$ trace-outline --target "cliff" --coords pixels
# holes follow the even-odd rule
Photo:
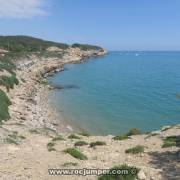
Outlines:
[[[123,175],[124,179],[154,180],[173,179],[179,179],[179,157],[180,133],[180,125],[163,127],[161,130],[144,134],[134,128],[126,134],[115,136],[111,135],[107,136],[97,136],[89,135],[85,132],[81,132],[71,126],[61,118],[61,113],[56,112],[50,105],[48,97],[48,93],[51,88],[47,83],[46,78],[49,74],[63,70],[64,64],[69,63],[80,63],[90,58],[104,55],[108,52],[97,46],[81,45],[77,44],[70,46],[63,46],[47,42],[43,46],[44,51],[39,51],[39,39],[34,51],[20,51],[20,56],[14,52],[15,46],[10,47],[13,53],[10,57],[1,59],[0,66],[0,82],[1,84],[0,89],[4,91],[0,96],[1,103],[0,106],[6,109],[0,109],[0,113],[7,116],[1,116],[0,121],[3,117],[7,118],[0,127],[0,152],[1,156],[0,167],[0,177],[5,180],[14,179],[20,180],[33,179],[75,179],[99,179],[103,180],[108,178],[108,176],[84,175],[76,176],[78,175],[61,175],[53,176],[49,174],[48,169],[53,169],[57,168],[64,169],[109,169],[115,166],[122,170],[127,169],[131,170],[128,175]],[[23,45],[23,49],[32,48],[34,42],[34,38],[29,46],[29,42]],[[22,42],[18,40],[20,49]],[[112,176],[112,179],[117,179],[117,176]],[[8,48],[10,46],[2,46]],[[3,113],[8,112],[8,114]]]

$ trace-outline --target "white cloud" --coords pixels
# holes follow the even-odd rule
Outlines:
[[[0,0],[0,17],[20,18],[25,18],[37,16],[43,16],[48,14],[44,9],[44,4],[46,0]]]

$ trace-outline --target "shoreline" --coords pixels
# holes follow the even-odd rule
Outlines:
[[[104,136],[100,136],[76,134],[72,131],[60,116],[56,109],[51,106],[49,95],[50,86],[43,80],[50,74],[62,71],[65,64],[70,63],[79,63],[89,60],[84,57],[90,58],[90,52],[87,54],[76,55],[77,51],[73,49],[71,53],[65,54],[64,58],[45,58],[34,56],[29,57],[19,62],[17,76],[20,80],[20,84],[13,89],[8,94],[12,102],[10,109],[11,119],[3,124],[0,128],[0,153],[2,157],[0,165],[0,177],[5,180],[18,179],[16,180],[41,179],[51,180],[52,179],[47,170],[51,168],[69,169],[106,169],[114,167],[116,165],[121,165],[126,164],[140,169],[136,179],[141,180],[160,180],[169,179],[173,177],[179,178],[178,164],[180,155],[178,146],[171,146],[166,148],[162,148],[165,138],[172,136],[180,137],[180,125],[169,127],[163,127],[161,130],[152,132],[148,134],[134,134],[126,139],[114,140],[115,136],[110,135]],[[69,148],[73,148],[87,156],[87,160],[81,160],[63,152]],[[145,151],[135,154],[127,154],[126,150],[137,146],[142,146]],[[97,176],[78,176],[78,179],[88,179],[97,180]],[[68,179],[76,180],[77,176],[73,175],[71,176],[61,176],[60,178],[70,180]],[[103,146],[98,146],[93,148],[89,145],[96,142],[101,142]],[[78,147],[74,145],[79,141],[84,141],[86,145]],[[72,133],[79,138],[73,138],[68,137]],[[9,137],[14,138],[13,141],[7,141]],[[59,176],[53,176],[54,179],[59,179]],[[100,57],[106,53],[101,52]],[[49,150],[49,144],[53,146]]]
[[[49,92],[53,88],[43,82],[48,76],[58,72],[64,70],[64,65],[72,63],[76,64],[85,62],[89,60],[89,58],[103,56],[108,52],[104,51],[102,52],[96,51],[87,51],[83,52],[83,51],[79,54],[79,50],[72,48],[64,57],[60,58],[38,58],[37,56],[33,56],[29,58],[23,62],[19,60],[17,75],[21,80],[20,85],[16,86],[15,89],[10,91],[9,95],[12,100],[12,105],[10,108],[10,113],[12,118],[5,124],[7,124],[13,120],[17,123],[21,123],[25,124],[29,128],[42,128],[46,127],[58,132],[65,133],[69,133],[74,132],[72,125],[67,123],[61,116],[61,113],[56,110],[52,105],[49,98]],[[23,77],[23,79],[20,78]]]

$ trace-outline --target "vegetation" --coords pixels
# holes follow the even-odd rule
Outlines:
[[[55,141],[59,141],[66,140],[60,135],[59,135],[55,137],[51,140],[55,142]]]
[[[49,142],[47,145],[48,152],[49,151],[56,151],[55,147],[54,149],[55,143],[53,142]]]
[[[131,129],[126,133],[126,136],[129,136],[142,134],[141,131],[135,128]]]
[[[138,129],[132,128],[134,129],[130,129],[126,134],[116,136],[111,139],[116,140],[123,140],[130,139],[130,136],[135,135],[141,134],[141,133]]]
[[[25,137],[21,135],[20,134],[19,136],[17,131],[13,131],[12,133],[8,135],[8,136],[5,140],[6,143],[18,145],[19,143],[18,142],[24,139],[25,139]]]
[[[0,77],[0,84],[1,86],[5,86],[8,92],[9,90],[14,88],[14,85],[18,85],[19,83],[19,82],[15,75],[7,76],[3,76],[5,75],[1,76]]]
[[[9,137],[8,137],[5,139],[6,143],[18,145],[18,144],[17,140]]]
[[[133,180],[137,179],[137,175],[139,171],[139,169],[135,167],[131,166],[129,166],[125,164],[125,165],[114,166],[114,167],[110,169],[109,173],[106,175],[102,175],[97,179],[100,180]],[[115,170],[117,172],[119,172],[119,176],[118,173],[116,174],[114,174]]]
[[[75,143],[74,146],[81,146],[88,145],[88,143],[84,141],[79,141]]]
[[[30,129],[29,132],[33,134],[40,134],[40,132],[38,130],[34,129]]]
[[[92,142],[90,143],[90,147],[93,147],[106,145],[106,143],[102,141],[95,141],[97,142]]]
[[[165,148],[174,146],[178,146],[179,148],[180,144],[180,136],[170,136],[166,137],[163,141],[162,149],[163,148]]]
[[[10,117],[9,112],[9,108],[8,108],[11,104],[11,102],[9,98],[7,97],[6,93],[1,90],[0,91],[0,122],[1,124],[4,119],[5,121],[9,119]]]
[[[0,48],[3,49],[13,52],[22,52],[26,51],[30,52],[34,52],[46,50],[48,47],[55,46],[62,49],[66,49],[70,46],[69,45],[61,43],[59,43],[48,41],[44,41],[44,40],[31,37],[25,36],[0,36]]]
[[[18,78],[17,80],[15,72],[16,67],[14,63],[13,63],[11,58],[10,55],[6,55],[2,57],[0,55],[0,70],[1,72],[5,71],[10,74],[8,75],[1,75],[0,78],[0,86],[2,86],[6,87],[7,91],[14,88],[14,85],[18,85],[19,83]],[[9,107],[11,104],[10,99],[9,99],[4,91],[0,90],[0,122],[1,124],[3,120],[7,121],[10,117],[9,112]]]
[[[90,50],[103,50],[101,47],[97,46],[90,45],[86,44],[76,44],[78,43],[72,45],[73,48],[80,48],[80,49],[85,51]]]
[[[69,154],[75,158],[78,159],[83,160],[87,160],[88,159],[86,155],[85,155],[76,149],[74,148],[67,148],[67,149],[63,151],[68,154]]]
[[[70,139],[80,139],[80,137],[74,134],[72,134],[67,137]]]
[[[12,54],[8,54],[2,57],[0,57],[0,71],[1,71],[5,70],[11,74],[14,74],[15,76],[15,72],[14,71],[16,70],[16,66],[12,60],[14,56],[10,55]]]
[[[139,145],[137,146],[136,146],[132,148],[127,149],[125,152],[126,153],[130,153],[134,154],[143,153],[144,151],[144,146]]]
[[[118,135],[120,136],[116,136],[111,139],[115,140],[123,140],[130,139],[129,136],[125,135]]]
[[[78,164],[79,163],[68,162],[66,164],[65,162],[62,166],[66,167],[73,166],[77,166]]]
[[[90,135],[86,132],[82,132],[78,133],[79,135],[89,137]]]

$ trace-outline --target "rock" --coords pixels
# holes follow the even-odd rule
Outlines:
[[[153,131],[149,134],[153,135],[157,134],[155,135],[160,135],[161,133],[161,131],[159,130],[155,131]]]
[[[138,179],[141,180],[145,180],[146,178],[146,177],[145,173],[141,170],[138,174]]]
[[[171,126],[163,126],[161,129],[161,131],[165,131],[171,128]]]

